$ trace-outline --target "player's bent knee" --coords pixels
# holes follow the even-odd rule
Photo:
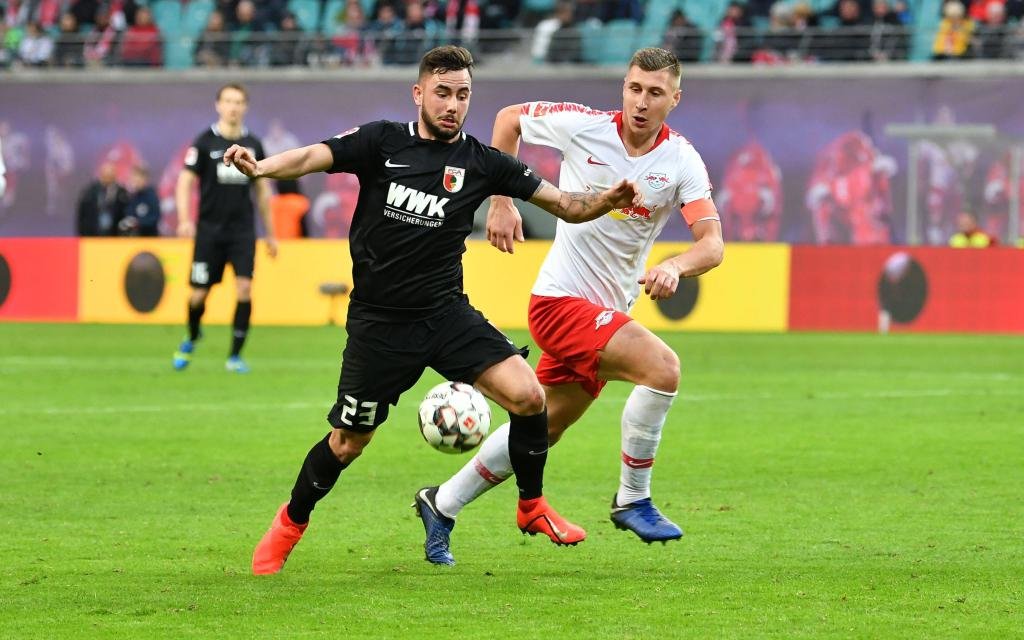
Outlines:
[[[542,387],[539,384],[525,387],[517,393],[510,396],[509,401],[510,406],[506,408],[513,414],[526,416],[535,415],[542,412],[545,406],[545,398]]]
[[[678,357],[671,349],[665,348],[658,353],[653,359],[641,384],[657,390],[673,393],[677,391],[680,379],[680,362]]]

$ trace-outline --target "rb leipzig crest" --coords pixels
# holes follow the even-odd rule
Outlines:
[[[653,172],[649,172],[642,178],[651,189],[656,191],[661,189],[668,185],[669,181],[668,177],[665,173]]]
[[[456,167],[446,166],[444,171],[443,184],[445,190],[451,193],[457,193],[462,189],[465,176],[465,169]]]

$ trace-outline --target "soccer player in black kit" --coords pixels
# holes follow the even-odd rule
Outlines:
[[[326,418],[334,429],[308,452],[287,503],[280,507],[269,529],[253,552],[254,574],[277,574],[304,532],[316,502],[326,496],[342,471],[360,455],[401,394],[413,386],[428,366],[449,380],[471,383],[510,413],[509,449],[520,497],[516,522],[523,533],[546,534],[555,544],[574,544],[585,538],[585,531],[558,515],[541,494],[548,444],[544,393],[523,353],[471,306],[462,289],[462,256],[477,207],[487,197],[498,194],[529,200],[568,222],[582,222],[640,201],[635,184],[624,181],[603,192],[565,193],[540,178],[516,159],[487,146],[461,131],[470,101],[472,56],[465,48],[448,45],[431,50],[423,57],[413,95],[419,113],[417,122],[377,121],[354,128],[323,142],[258,160],[242,146],[232,146],[223,159],[251,177],[293,179],[314,171],[353,172],[360,181],[359,197],[350,232],[354,284],[346,324],[347,334],[336,402]],[[414,499],[426,526],[433,504],[433,495],[418,493]]]
[[[215,105],[219,120],[198,136],[186,154],[184,170],[180,174],[176,189],[179,237],[195,237],[194,252],[190,274],[191,289],[188,306],[188,337],[183,340],[173,358],[173,367],[181,371],[190,364],[196,341],[201,337],[200,323],[210,288],[221,281],[225,265],[230,262],[235,275],[237,300],[234,317],[231,349],[225,366],[228,371],[245,374],[250,370],[240,354],[248,332],[252,307],[251,292],[256,238],[251,188],[255,188],[260,214],[265,226],[267,247],[271,258],[276,255],[277,247],[269,211],[270,188],[265,179],[251,179],[236,168],[222,162],[223,155],[234,143],[246,147],[257,159],[264,156],[261,142],[244,127],[243,120],[247,107],[247,93],[242,85],[230,84],[219,89]],[[197,178],[200,184],[198,225],[193,225],[189,215],[192,186]]]

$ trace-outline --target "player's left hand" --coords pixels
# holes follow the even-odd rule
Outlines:
[[[248,149],[240,145],[234,144],[224,153],[223,160],[224,164],[229,166],[233,165],[249,178],[256,178],[260,177],[256,159]]]
[[[653,300],[670,298],[674,294],[678,286],[679,276],[674,270],[660,263],[646,272],[638,281],[638,283],[644,285],[644,291]]]
[[[265,237],[265,243],[267,248],[267,252],[270,258],[276,258],[278,254],[278,243],[275,237],[271,236]]]
[[[619,209],[634,206],[641,206],[643,202],[643,194],[635,182],[624,179],[618,183],[605,191],[603,193],[610,201],[615,208]]]

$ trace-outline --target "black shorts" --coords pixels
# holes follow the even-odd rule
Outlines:
[[[492,366],[514,355],[527,356],[527,348],[518,348],[464,299],[458,301],[446,312],[425,320],[402,323],[349,319],[347,326],[348,337],[344,352],[336,402],[326,418],[333,427],[366,433],[372,431],[386,420],[390,405],[396,404],[400,396],[417,382],[426,368],[430,367],[448,380],[473,384],[482,373]]]
[[[207,288],[221,282],[225,266],[230,261],[236,277],[252,277],[254,268],[255,238],[251,236],[220,237],[216,235],[198,233],[195,239],[193,259],[190,274],[190,284],[197,288]]]

